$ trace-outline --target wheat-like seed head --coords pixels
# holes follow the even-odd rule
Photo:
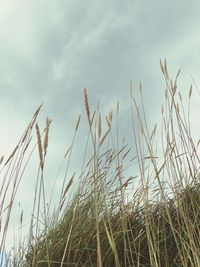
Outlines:
[[[106,121],[109,128],[110,129],[111,128],[111,124],[109,119],[107,115],[106,117]]]
[[[119,114],[119,101],[117,101],[117,114]]]
[[[31,128],[31,125],[33,124],[30,123],[27,128],[21,141],[22,144],[24,141],[25,141],[28,134]]]
[[[88,100],[88,96],[86,88],[84,88],[84,99],[85,107],[88,119],[90,125],[90,112]]]
[[[75,172],[72,177],[70,179],[63,193],[62,199],[63,197],[63,200],[65,196],[71,186],[72,185],[75,174]]]
[[[161,109],[161,113],[164,114],[164,108],[162,104]]]
[[[7,160],[4,165],[4,166],[7,165],[7,164],[11,159],[14,155],[18,149],[19,147],[19,145],[17,145]]]
[[[20,225],[22,225],[23,219],[23,209],[20,216]]]
[[[66,199],[65,195],[66,195],[69,189],[73,183],[74,175],[76,174],[74,174],[69,181],[65,189],[62,197],[62,201],[60,205],[60,212],[64,204]]]
[[[189,98],[191,98],[192,92],[192,84],[190,87],[189,94]]]
[[[165,73],[162,61],[160,58],[160,65],[163,75]]]
[[[75,129],[76,132],[78,128],[80,123],[81,115],[79,115]]]
[[[34,114],[34,115],[30,126],[31,130],[35,122],[40,111],[43,104],[43,102],[38,108]]]
[[[66,157],[71,149],[72,149],[72,146],[70,146],[64,156],[65,159]]]
[[[110,123],[112,122],[113,114],[111,110],[108,115],[108,116]]]
[[[142,96],[142,82],[140,80],[140,87],[139,85],[140,89],[140,93]]]
[[[169,76],[168,72],[166,59],[165,59],[163,64],[162,60],[160,60],[160,66],[163,74],[167,80],[169,80]]]
[[[110,128],[109,128],[102,138],[100,142],[100,146],[103,144],[106,138],[110,131]]]
[[[133,90],[132,83],[132,79],[130,82],[130,96],[132,100],[133,94]]]
[[[0,160],[0,164],[3,162],[4,156],[1,156]]]
[[[50,125],[52,121],[53,120],[50,120],[47,116],[46,121],[46,125],[45,134],[43,146],[44,156],[46,155],[48,145],[48,141],[49,129]]]
[[[176,109],[179,114],[179,104],[177,102],[176,107]]]
[[[41,169],[43,170],[44,163],[43,156],[42,145],[40,132],[38,124],[36,122],[36,131],[38,143],[38,147],[40,162]]]
[[[167,62],[165,58],[164,63],[164,68],[167,79],[169,80],[169,76],[167,66]]]

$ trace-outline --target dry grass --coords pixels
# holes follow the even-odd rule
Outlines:
[[[6,162],[5,167],[11,162],[16,154],[23,155],[25,149],[30,140],[30,133],[35,122],[41,171],[38,175],[33,210],[33,216],[30,226],[30,234],[28,242],[20,253],[16,253],[12,259],[14,266],[28,267],[89,266],[145,267],[150,266],[155,267],[200,266],[200,191],[198,145],[192,138],[190,123],[183,107],[182,97],[178,91],[177,82],[180,70],[177,74],[174,81],[170,79],[166,61],[160,63],[166,84],[165,95],[165,101],[161,109],[161,123],[157,122],[153,129],[149,129],[143,98],[143,91],[141,82],[139,88],[140,102],[133,96],[132,81],[130,85],[130,103],[132,118],[132,133],[133,147],[127,145],[119,139],[120,135],[118,131],[119,101],[116,110],[116,119],[111,111],[106,117],[107,129],[103,129],[104,122],[98,106],[95,112],[91,113],[87,91],[84,88],[84,103],[89,126],[88,140],[85,149],[85,155],[80,175],[74,174],[69,177],[69,167],[73,148],[80,121],[80,115],[76,124],[72,144],[63,158],[68,158],[65,175],[60,194],[58,208],[52,213],[48,213],[46,209],[44,178],[43,172],[47,150],[50,119],[46,120],[43,145],[39,127],[36,121],[37,111],[25,134],[21,141]],[[1,250],[4,246],[9,222],[9,215],[14,199],[14,195],[10,200],[8,207],[8,218],[4,225],[1,246]],[[11,182],[10,178],[0,191],[1,201],[1,207],[5,206],[4,195]],[[187,94],[189,103],[192,96],[192,86]],[[15,195],[19,182],[16,177],[16,186],[13,193]],[[89,151],[90,157],[86,164],[86,155]],[[20,217],[22,222],[23,212]]]

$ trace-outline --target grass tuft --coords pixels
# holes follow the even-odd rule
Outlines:
[[[83,162],[80,173],[69,174],[70,161],[80,121],[79,115],[71,145],[63,159],[68,159],[65,175],[60,194],[58,208],[50,213],[46,208],[44,173],[45,157],[47,152],[50,121],[47,117],[43,147],[40,132],[36,119],[41,107],[37,110],[22,139],[5,163],[4,168],[13,168],[11,163],[15,155],[22,156],[30,142],[30,134],[35,123],[41,173],[37,178],[33,211],[28,242],[14,254],[7,266],[36,267],[80,266],[125,267],[157,267],[200,266],[200,185],[198,147],[199,142],[193,141],[190,124],[190,104],[186,113],[184,108],[182,96],[178,90],[177,82],[180,71],[179,69],[174,81],[170,78],[166,61],[159,61],[166,85],[164,102],[161,107],[161,122],[156,122],[151,130],[143,101],[144,90],[140,81],[139,90],[140,101],[137,101],[130,82],[130,106],[132,134],[129,141],[134,143],[126,144],[124,139],[120,140],[119,125],[119,102],[117,102],[116,117],[111,110],[104,119],[98,108],[92,113],[89,104],[87,92],[84,88],[84,103],[89,127]],[[4,225],[1,245],[4,249],[9,221],[9,217],[14,199],[12,194],[7,208],[8,216]],[[5,196],[12,179],[12,172],[7,184],[3,182],[0,193],[1,199],[0,213],[5,205]],[[192,97],[192,86],[188,93],[188,103]],[[23,220],[23,210],[20,217],[21,225]],[[18,177],[13,181],[18,185]],[[17,187],[12,192],[16,193]],[[89,154],[89,159],[85,156]]]

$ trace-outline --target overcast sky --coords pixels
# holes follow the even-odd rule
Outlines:
[[[107,1],[101,0],[87,1],[37,0],[33,1],[25,0],[0,0],[0,110],[1,132],[0,144],[1,148],[1,155],[9,153],[15,145],[35,110],[41,102],[44,102],[41,118],[48,116],[53,120],[50,136],[50,152],[55,153],[50,158],[51,163],[58,162],[59,152],[64,153],[63,146],[70,144],[73,130],[78,115],[83,112],[83,103],[82,99],[84,86],[88,89],[91,104],[93,108],[101,100],[102,110],[107,111],[113,107],[119,98],[121,104],[122,116],[126,120],[130,113],[129,106],[129,84],[132,79],[134,88],[138,88],[139,81],[142,81],[145,101],[149,116],[153,120],[160,116],[158,112],[161,103],[165,84],[160,69],[159,60],[166,58],[173,78],[180,67],[181,69],[180,84],[182,93],[186,92],[192,82],[191,73],[199,86],[200,84],[200,36],[200,2],[196,0],[158,1],[126,0],[122,1],[114,0]],[[195,98],[193,104],[194,115],[198,110],[199,98]],[[193,123],[197,122],[198,116],[192,116]],[[25,193],[20,196],[26,200],[27,195]]]

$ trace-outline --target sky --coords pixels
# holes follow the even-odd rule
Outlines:
[[[13,149],[38,106],[43,102],[40,124],[44,126],[45,117],[49,116],[53,120],[50,133],[49,158],[49,172],[52,176],[56,173],[54,166],[57,166],[71,140],[78,115],[83,113],[83,89],[87,88],[92,109],[100,101],[103,112],[109,112],[119,99],[121,114],[123,121],[122,130],[126,132],[130,110],[129,84],[131,79],[136,92],[140,81],[142,81],[145,104],[150,120],[156,120],[160,115],[161,100],[164,93],[165,83],[162,76],[159,63],[160,59],[167,59],[169,70],[173,78],[180,67],[181,71],[179,84],[181,93],[187,94],[193,77],[198,86],[200,82],[199,73],[200,59],[199,55],[200,43],[200,2],[193,0],[158,1],[128,0],[123,1],[113,0],[107,1],[101,0],[87,1],[37,0],[33,1],[27,0],[0,0],[0,120],[1,124],[0,155],[8,155]],[[21,202],[25,202],[24,206],[28,207],[27,198],[32,187],[28,181],[23,183],[20,196]],[[198,97],[193,100],[192,108],[194,114],[191,119],[194,126],[198,121]],[[81,133],[85,133],[86,127],[82,124]],[[196,135],[200,135],[197,129]]]

